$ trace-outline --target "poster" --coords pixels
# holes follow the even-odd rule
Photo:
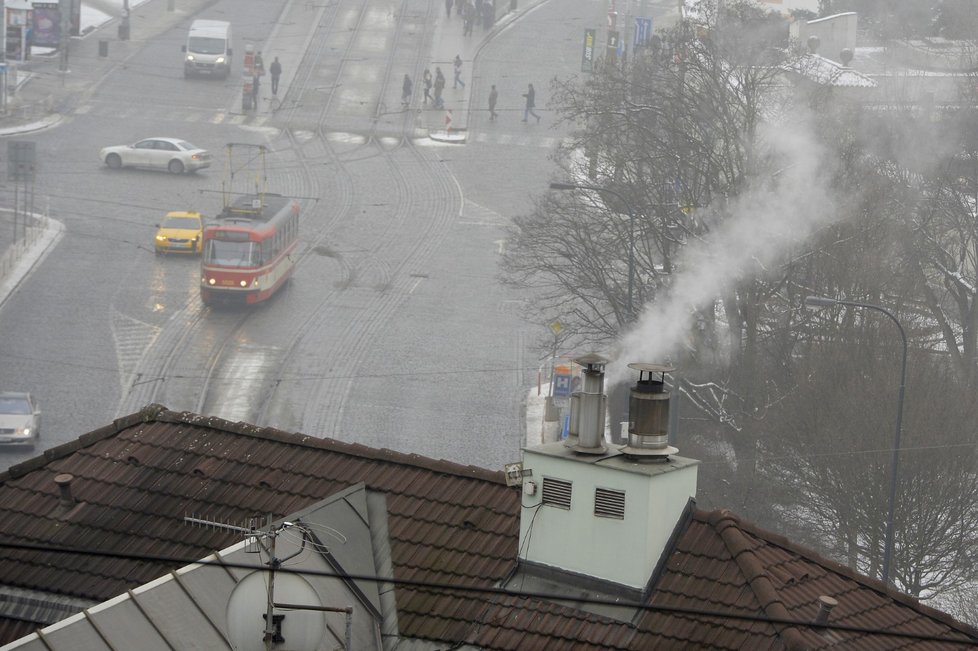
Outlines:
[[[33,3],[33,33],[32,46],[56,48],[60,45],[60,25],[61,15],[58,3]]]

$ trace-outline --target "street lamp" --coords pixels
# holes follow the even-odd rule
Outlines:
[[[907,353],[907,341],[904,329],[894,314],[885,308],[877,305],[851,301],[846,301],[817,296],[807,296],[804,302],[805,306],[811,309],[817,309],[839,305],[864,308],[881,312],[891,319],[897,325],[902,341],[902,356],[901,375],[898,400],[893,452],[892,453],[890,482],[884,546],[884,554],[882,566],[882,578],[885,584],[890,585],[890,571],[894,542],[893,537],[894,517],[896,496],[903,407],[904,400]]]
[[[631,203],[622,193],[606,187],[582,184],[551,182],[548,187],[552,190],[588,190],[600,192],[606,192],[619,198],[626,207],[629,213],[629,244],[628,267],[627,304],[628,319],[633,318],[633,292],[635,267],[634,254],[634,231],[635,213]]]

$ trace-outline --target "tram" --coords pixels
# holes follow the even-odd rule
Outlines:
[[[201,268],[201,298],[204,304],[210,305],[216,303],[255,304],[268,299],[288,280],[294,269],[298,235],[299,205],[296,200],[279,194],[259,193],[238,196],[212,221],[204,228]]]

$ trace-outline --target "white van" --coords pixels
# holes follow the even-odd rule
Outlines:
[[[227,78],[230,72],[232,51],[231,26],[229,22],[214,20],[195,20],[192,24],[188,34],[187,43],[182,49],[185,54],[184,67],[184,76],[188,77],[200,75],[213,76]]]

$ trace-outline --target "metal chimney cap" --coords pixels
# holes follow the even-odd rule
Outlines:
[[[580,366],[602,366],[606,365],[611,361],[598,353],[591,352],[583,355],[572,360]]]
[[[675,367],[664,365],[645,363],[628,363],[628,368],[642,372],[655,373],[671,373],[675,371]]]

